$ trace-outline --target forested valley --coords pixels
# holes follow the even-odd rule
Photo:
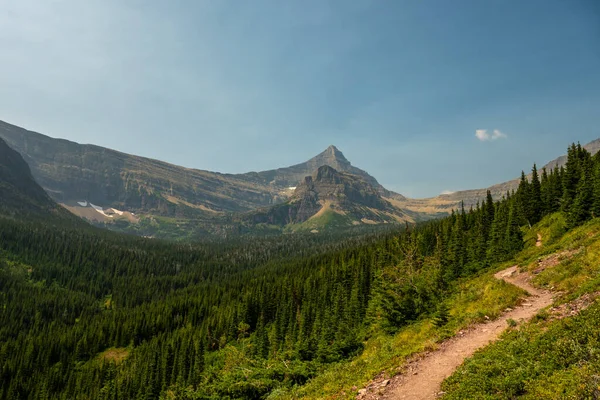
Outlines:
[[[126,236],[52,220],[0,217],[0,399],[240,399],[265,398],[275,389],[303,385],[329,365],[349,359],[362,352],[364,342],[376,331],[394,332],[413,321],[433,314],[442,325],[445,311],[438,306],[460,279],[476,275],[499,262],[508,260],[523,248],[523,232],[547,215],[561,211],[571,229],[600,214],[600,155],[593,156],[579,145],[570,146],[566,167],[538,172],[534,164],[530,177],[523,173],[518,190],[495,202],[489,193],[486,201],[471,210],[459,209],[446,218],[391,232],[348,236],[292,235],[264,238],[243,238],[227,242],[177,244]]]

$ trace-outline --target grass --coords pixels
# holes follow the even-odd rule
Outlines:
[[[499,341],[478,352],[444,383],[445,398],[452,399],[476,398],[487,399],[524,397],[529,399],[600,398],[600,364],[598,360],[600,344],[600,305],[596,303],[577,317],[558,320],[551,318],[549,311],[543,311],[524,326],[507,330]],[[268,399],[350,399],[372,379],[380,375],[394,376],[413,354],[436,348],[438,344],[471,324],[499,316],[505,308],[515,305],[523,295],[523,291],[514,286],[493,278],[493,271],[461,282],[447,302],[450,318],[444,327],[436,327],[429,318],[417,321],[393,335],[378,332],[366,341],[364,351],[352,360],[332,365],[305,385],[272,392]],[[583,294],[600,290],[600,219],[591,221],[586,225],[567,232],[563,214],[557,213],[546,217],[531,229],[524,230],[525,249],[511,261],[498,266],[496,270],[517,264],[535,274],[534,284],[562,292],[555,305],[569,301]],[[563,255],[543,271],[538,271],[541,261],[558,253]],[[542,235],[543,246],[535,247],[538,232]]]
[[[351,361],[334,364],[306,384],[292,389],[275,391],[270,395],[268,399],[294,399],[298,398],[317,399],[349,399],[355,396],[358,388],[365,386],[367,382],[382,373],[392,377],[407,360],[416,353],[435,349],[440,342],[454,335],[471,324],[484,320],[486,316],[493,318],[499,316],[505,308],[516,304],[524,292],[518,288],[495,279],[491,272],[459,283],[453,295],[447,301],[450,316],[447,324],[437,328],[431,319],[423,319],[405,327],[393,335],[378,332],[366,342],[364,351]]]
[[[506,332],[499,341],[481,350],[468,360],[449,378],[443,383],[442,390],[446,392],[444,399],[462,399],[466,398],[489,399],[596,399],[600,397],[600,302],[596,301],[579,314],[561,319],[552,317],[552,310],[542,312],[522,327]],[[582,226],[565,233],[563,216],[558,213],[546,218],[527,233],[525,239],[529,245],[517,257],[518,263],[535,275],[533,282],[539,286],[551,288],[559,293],[554,306],[569,302],[587,293],[600,291],[600,219],[595,219]],[[528,241],[539,232],[543,235],[543,245],[537,248]],[[547,267],[542,272],[540,265]]]
[[[331,229],[335,229],[352,225],[351,219],[332,210],[328,209],[318,216],[311,218],[303,223],[291,225],[286,229],[294,232],[305,231]]]

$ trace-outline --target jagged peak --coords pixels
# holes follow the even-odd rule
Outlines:
[[[314,158],[324,158],[335,161],[345,164],[350,164],[350,163],[346,158],[342,152],[334,145],[330,145],[321,153],[316,157]]]

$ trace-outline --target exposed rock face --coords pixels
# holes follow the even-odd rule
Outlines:
[[[174,214],[180,206],[169,200],[169,196],[203,206],[211,210],[220,211],[245,211],[284,200],[271,188],[242,180],[234,176],[184,168],[159,161],[130,155],[92,145],[81,145],[70,141],[55,139],[4,123],[0,123],[0,137],[4,138],[11,147],[21,153],[31,168],[33,176],[44,189],[57,201],[66,203],[74,201],[86,200],[103,206],[136,211],[144,211],[162,214]]]
[[[327,165],[321,166],[312,176],[306,176],[303,181],[296,189],[293,196],[286,203],[251,214],[253,222],[277,225],[298,224],[320,215],[328,211],[345,217],[350,225],[368,221],[372,223],[397,222],[408,219],[406,215],[382,198],[377,189],[361,176],[339,171]]]
[[[308,196],[312,196],[312,193],[321,200],[338,202],[341,206],[358,205],[382,209],[382,210],[389,209],[391,205],[382,199],[378,192],[370,183],[360,176],[347,173],[340,172],[329,166],[326,165],[319,167],[314,177],[306,177],[304,182],[297,188],[291,201]]]
[[[83,145],[65,140],[52,138],[0,121],[0,138],[4,138],[9,145],[20,153],[29,165],[34,178],[55,201],[65,204],[72,204],[77,201],[86,200],[99,205],[135,212],[183,217],[213,216],[225,212],[243,212],[285,202],[291,193],[289,187],[297,186],[307,175],[311,175],[318,167],[325,165],[363,177],[381,191],[387,192],[373,177],[352,165],[336,147],[330,146],[325,151],[306,162],[289,167],[275,170],[242,174],[224,174],[181,167],[156,160],[131,155],[93,145]]]

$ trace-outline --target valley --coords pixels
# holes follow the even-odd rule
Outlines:
[[[484,201],[489,190],[495,201],[518,188],[518,179],[495,185],[487,189],[467,190],[425,199],[412,199],[386,189],[372,176],[351,164],[334,145],[306,162],[279,169],[241,174],[224,174],[181,167],[92,145],[83,145],[60,139],[55,139],[0,121],[0,137],[21,154],[29,165],[33,176],[51,198],[71,212],[99,226],[140,236],[179,240],[246,235],[268,235],[299,231],[317,232],[362,227],[371,229],[375,226],[412,224],[446,216],[463,205],[467,210]],[[333,174],[338,174],[345,179],[327,190],[317,174],[321,166],[329,166]],[[566,158],[562,156],[544,166],[548,170],[565,165]],[[600,149],[600,139],[583,146],[593,155]],[[315,180],[307,184],[306,176]]]
[[[182,242],[135,237],[90,225],[58,206],[36,181],[24,158],[0,139],[2,212],[0,216],[0,385],[0,398],[115,398],[236,399],[350,398],[372,396],[427,398],[417,359],[434,357],[474,334],[480,341],[463,355],[484,346],[467,360],[456,359],[434,379],[431,388],[447,398],[485,397],[511,398],[556,390],[587,397],[596,389],[587,383],[599,365],[594,355],[595,295],[600,289],[597,277],[599,187],[600,157],[576,145],[570,146],[564,168],[522,178],[515,192],[497,201],[489,190],[481,204],[468,210],[463,207],[442,218],[404,227],[405,215],[366,177],[324,165],[298,183],[293,195],[278,204],[230,216],[232,222],[282,231],[295,228],[294,235],[260,235]],[[524,387],[513,369],[499,365],[487,371],[489,363],[509,357],[504,343],[515,342],[514,346],[531,346],[531,351],[546,354],[543,367],[518,371],[530,380]],[[76,204],[106,218],[136,218],[138,213],[79,200]],[[565,323],[583,327],[577,343],[568,342]],[[563,364],[550,362],[562,349],[578,348]],[[566,345],[546,350],[543,343],[548,334]],[[359,221],[366,226],[389,226],[388,230],[348,230]],[[485,347],[486,341],[505,329],[500,341]],[[540,343],[518,342],[523,334],[540,339]],[[520,362],[535,363],[524,351],[519,353]],[[568,381],[552,379],[553,373],[569,377]],[[528,299],[522,288],[540,296]],[[457,365],[460,373],[446,377]],[[574,314],[570,304],[580,304]]]
[[[600,399],[600,68],[600,2],[548,0],[518,1],[211,1],[0,1],[0,396],[0,400],[596,400]]]

